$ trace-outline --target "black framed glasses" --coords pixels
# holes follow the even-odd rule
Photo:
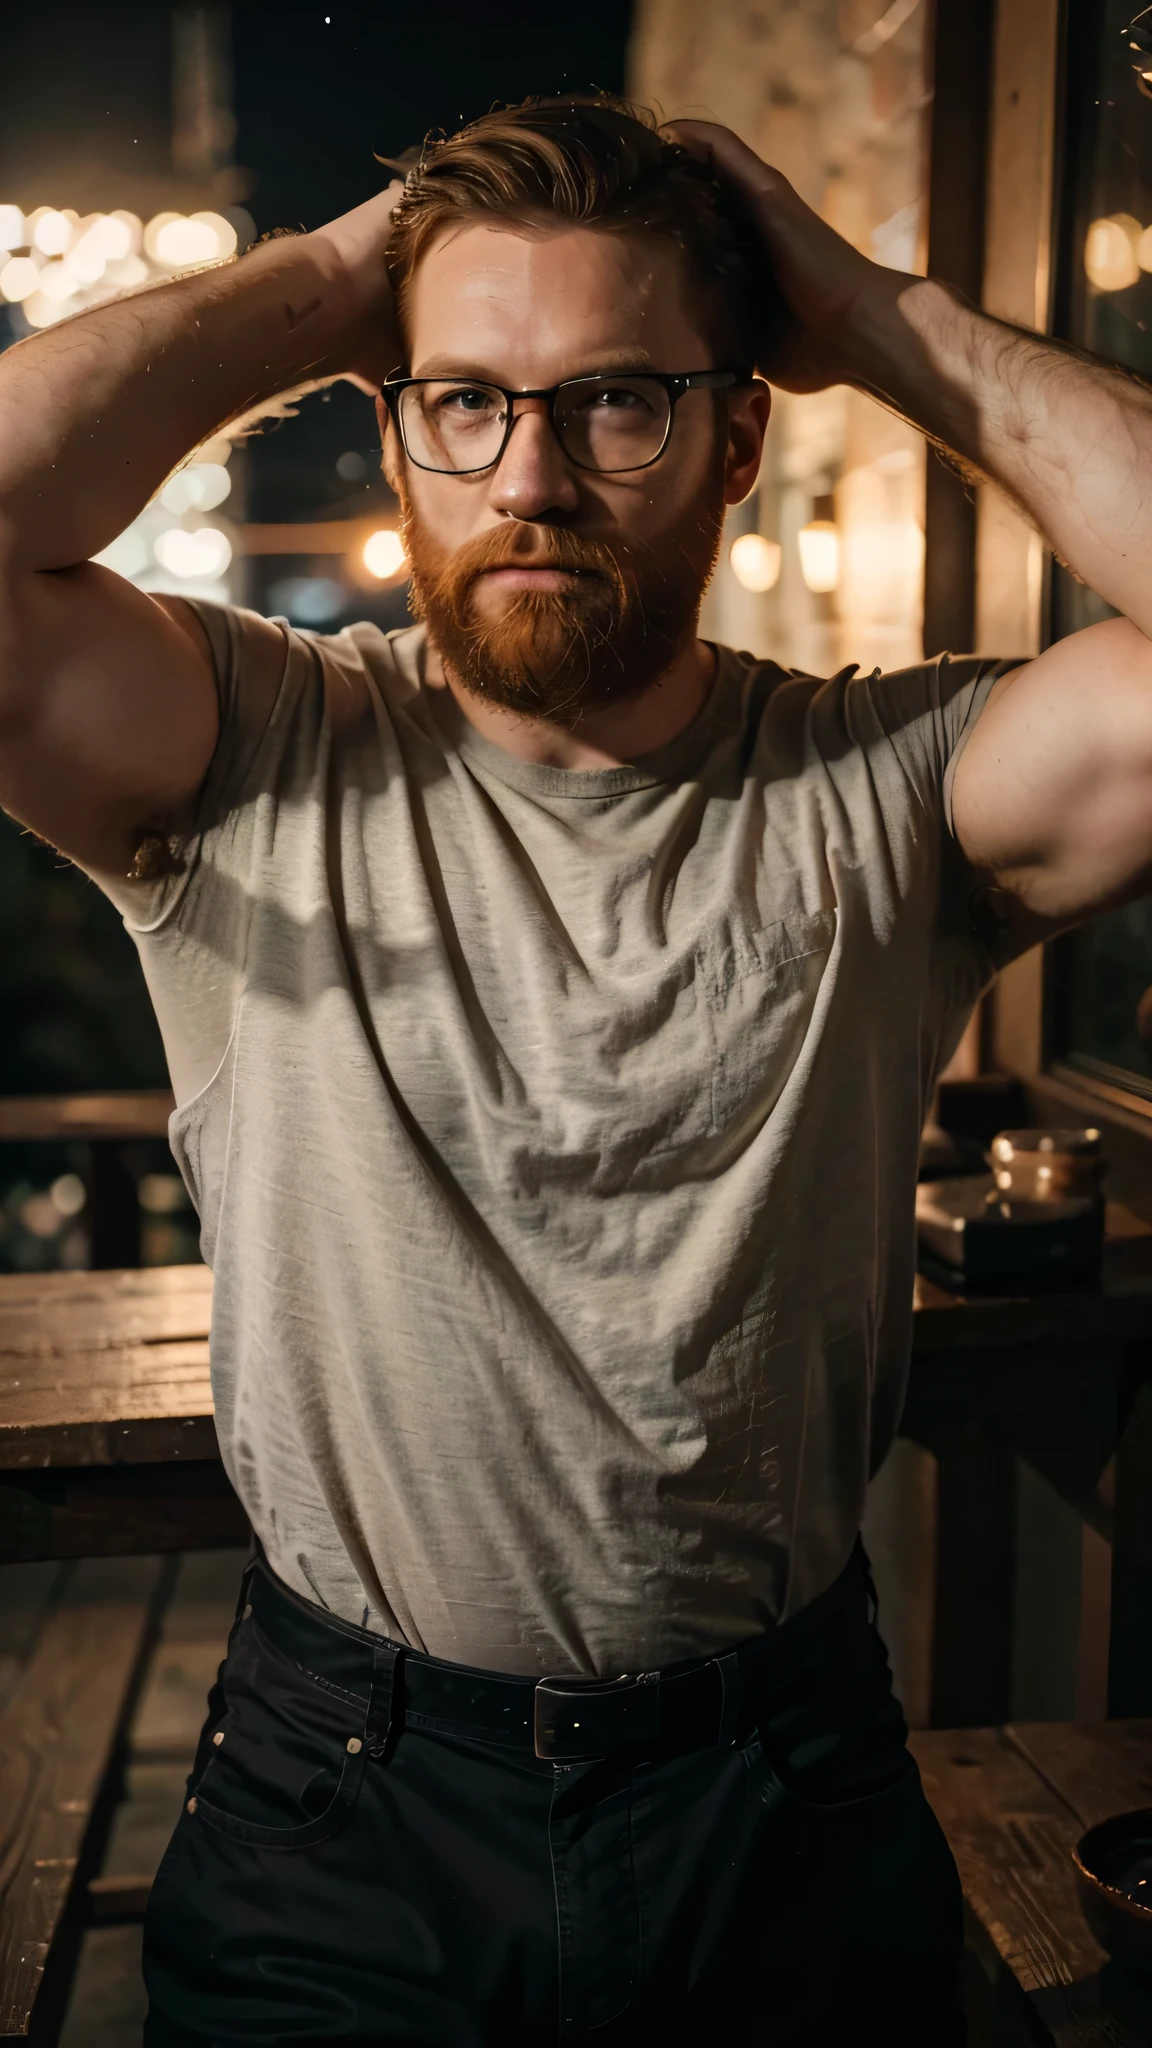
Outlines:
[[[564,454],[576,467],[606,475],[647,468],[662,456],[670,438],[676,404],[689,390],[730,388],[740,381],[732,370],[707,370],[687,373],[621,372],[587,375],[541,390],[512,391],[480,380],[464,378],[391,378],[381,387],[409,459],[416,467],[438,473],[465,475],[484,471],[500,461],[518,417],[516,400],[546,399],[552,426]]]

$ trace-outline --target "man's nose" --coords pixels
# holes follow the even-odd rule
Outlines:
[[[513,428],[493,478],[490,501],[497,509],[521,520],[537,520],[554,511],[572,512],[578,504],[577,486],[554,431],[545,401],[539,400],[517,401]]]

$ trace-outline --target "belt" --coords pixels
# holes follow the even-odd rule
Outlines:
[[[732,1744],[752,1729],[754,1715],[744,1712],[794,1652],[814,1651],[851,1620],[867,1621],[868,1583],[864,1562],[855,1554],[838,1580],[803,1612],[777,1629],[721,1654],[607,1680],[547,1676],[539,1681],[433,1659],[318,1609],[283,1585],[259,1556],[249,1566],[241,1592],[242,1620],[253,1616],[259,1628],[306,1677],[365,1709],[369,1753],[380,1755],[404,1726],[448,1737],[479,1740],[564,1765],[609,1759],[626,1753],[660,1755]]]

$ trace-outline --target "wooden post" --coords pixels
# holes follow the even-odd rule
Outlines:
[[[933,92],[929,178],[928,274],[951,285],[976,304],[980,300],[983,281],[988,98],[993,46],[993,0],[937,0],[934,23]],[[967,652],[975,642],[976,509],[973,488],[931,453],[927,464],[925,520],[924,653],[929,658],[942,651]]]

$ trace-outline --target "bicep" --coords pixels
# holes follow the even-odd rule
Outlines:
[[[970,862],[1010,898],[1034,938],[1152,887],[1152,644],[1130,621],[1117,619],[1069,636],[997,683],[957,765],[953,790],[953,821],[959,843]]]
[[[125,873],[143,831],[162,828],[190,806],[207,772],[217,739],[218,707],[211,653],[202,628],[189,606],[145,594],[111,571],[90,563],[61,571],[28,573],[6,584],[0,602],[0,803],[20,821],[95,872]]]

